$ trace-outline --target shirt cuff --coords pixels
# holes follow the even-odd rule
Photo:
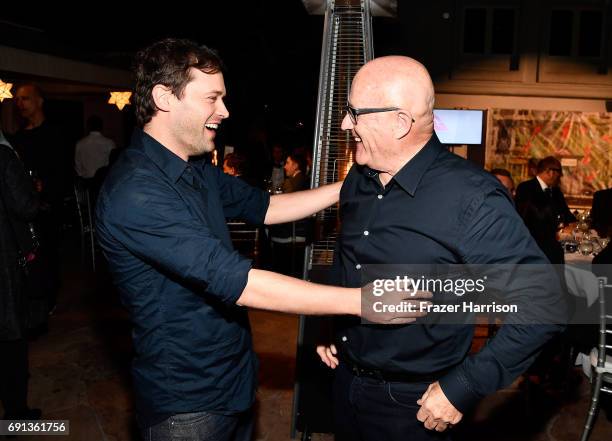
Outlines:
[[[447,398],[456,409],[465,414],[469,410],[477,404],[482,397],[479,396],[473,391],[467,378],[464,374],[461,367],[459,366],[440,379],[439,382],[441,388]]]
[[[236,304],[246,287],[248,280],[248,274],[252,267],[252,262],[250,259],[242,258],[231,268],[227,268],[225,279],[222,284],[224,293],[221,298],[224,303],[231,305]]]

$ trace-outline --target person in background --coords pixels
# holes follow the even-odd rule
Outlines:
[[[495,168],[489,172],[496,177],[508,191],[510,195],[514,198],[515,192],[515,187],[513,179],[511,173],[507,169],[499,168]]]
[[[276,225],[270,227],[270,237],[273,267],[274,270],[283,274],[301,277],[303,271],[304,253],[304,247],[309,237],[312,226],[310,219],[303,219],[298,221]],[[285,178],[281,187],[283,194],[309,189],[309,184],[306,179],[307,160],[303,154],[295,151],[286,158],[284,168]]]
[[[64,194],[69,181],[72,185],[72,155],[68,156],[64,137],[59,127],[48,121],[44,111],[44,100],[42,91],[36,84],[26,83],[17,87],[15,94],[15,104],[24,125],[14,136],[12,140],[13,146],[22,160],[26,168],[39,183],[42,190],[40,194],[42,206],[36,221],[40,231],[40,249],[37,264],[31,271],[38,273],[34,278],[38,283],[36,287],[30,287],[40,298],[37,308],[38,324],[29,324],[44,333],[47,326],[47,314],[55,310],[60,283],[60,243]]]
[[[273,192],[281,187],[285,177],[284,172],[284,150],[280,144],[275,144],[272,149],[272,159],[271,178],[270,176],[271,184],[271,188]]]
[[[25,419],[41,419],[41,409],[30,409],[27,404],[29,370],[28,363],[27,323],[29,314],[27,294],[25,290],[25,273],[28,262],[34,258],[35,244],[28,225],[36,216],[40,207],[39,197],[18,156],[6,142],[0,142],[0,351],[2,358],[0,365],[0,398],[4,411],[4,420]]]
[[[110,153],[116,148],[115,142],[102,134],[103,126],[103,122],[101,118],[95,114],[88,118],[87,125],[88,134],[77,142],[75,150],[74,164],[77,175],[84,179],[89,179],[94,178],[95,174],[100,168],[108,166]]]
[[[564,252],[557,238],[557,231],[561,225],[576,222],[576,218],[569,209],[564,196],[559,186],[563,172],[560,161],[554,157],[550,156],[539,161],[536,175],[533,179],[520,183],[516,189],[515,200],[516,207],[527,227],[539,246],[553,264],[564,264]]]
[[[284,168],[285,178],[281,187],[284,194],[285,193],[289,193],[304,190],[308,188],[309,184],[306,179],[307,165],[307,160],[305,156],[298,152],[294,152],[286,158]]]
[[[246,158],[242,155],[238,153],[230,153],[225,156],[223,164],[223,172],[232,176],[239,177],[244,176],[244,171],[246,164]]]
[[[593,229],[595,229],[600,237],[612,237],[612,188],[610,188],[594,192],[592,206],[590,214],[591,218],[591,225]]]

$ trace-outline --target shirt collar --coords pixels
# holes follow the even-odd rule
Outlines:
[[[540,186],[543,191],[547,189],[548,187],[548,185],[538,176],[536,176],[537,181],[538,181]]]
[[[444,148],[437,136],[434,132],[429,140],[414,157],[409,160],[395,175],[392,179],[408,193],[413,197],[424,174],[435,160],[440,153]],[[377,172],[366,167],[364,171],[367,177],[375,177]]]
[[[139,128],[136,128],[132,135],[131,144],[137,148],[141,149],[151,160],[155,164],[175,183],[180,178],[189,164],[173,153],[154,138],[149,135]]]

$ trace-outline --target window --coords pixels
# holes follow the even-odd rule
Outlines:
[[[602,11],[580,11],[580,28],[578,50],[578,55],[586,57],[599,57],[601,54],[602,19]]]
[[[559,10],[553,10],[551,15],[550,36],[550,41],[549,54],[557,56],[571,56],[572,40],[573,18],[573,11]]]
[[[494,54],[500,54],[509,55],[515,53],[516,49],[515,43],[517,30],[518,12],[517,8],[467,7],[464,9],[463,32],[463,41],[462,52],[465,54],[481,54],[485,55]]]
[[[515,13],[515,10],[511,9],[494,9],[493,13],[491,53],[496,54],[512,54],[514,50]]]
[[[596,58],[601,57],[602,48],[601,43],[603,28],[603,14],[601,10],[570,10],[552,10],[550,18],[549,51],[549,55],[556,56],[576,56]]]
[[[487,11],[483,8],[471,8],[465,10],[464,31],[464,53],[480,54],[485,53],[486,25]]]

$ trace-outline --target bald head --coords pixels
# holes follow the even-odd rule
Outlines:
[[[26,128],[30,128],[38,126],[44,120],[43,105],[43,98],[40,88],[34,84],[29,83],[27,84],[23,84],[18,87],[15,94],[15,104],[20,114],[25,120],[27,123]]]
[[[358,72],[353,81],[352,89],[362,96],[367,96],[371,99],[377,100],[377,105],[396,106],[410,111],[418,126],[433,130],[434,87],[430,76],[426,68],[419,62],[412,58],[401,56],[388,56],[375,59],[365,64]],[[358,108],[360,103],[351,103]]]
[[[360,165],[365,165],[380,172],[379,176],[384,186],[433,136],[433,119],[434,89],[430,76],[422,64],[411,58],[399,56],[389,56],[375,59],[362,66],[353,79],[349,99],[350,108],[342,121],[342,130],[350,130],[356,142],[355,162]]]

